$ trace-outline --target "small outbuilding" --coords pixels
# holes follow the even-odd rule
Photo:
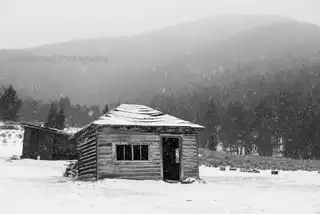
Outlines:
[[[23,149],[21,158],[26,158],[35,159],[39,158],[42,160],[72,160],[77,159],[77,150],[76,143],[75,139],[70,139],[71,134],[65,132],[61,130],[50,128],[43,127],[30,124],[23,123],[21,124],[24,128]]]
[[[96,180],[106,178],[147,179],[160,180],[172,180],[181,181],[187,178],[199,178],[198,141],[198,134],[204,127],[163,113],[143,105],[122,104],[81,129],[70,138],[77,140],[77,149],[79,154],[78,165],[78,178],[81,180]]]

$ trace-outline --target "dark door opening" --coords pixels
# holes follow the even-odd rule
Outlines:
[[[177,137],[164,137],[162,138],[163,156],[163,179],[166,180],[172,180],[179,181],[180,179],[180,157],[179,138]]]

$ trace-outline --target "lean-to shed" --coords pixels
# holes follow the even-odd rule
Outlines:
[[[76,143],[75,139],[70,139],[71,134],[64,132],[64,131],[51,128],[47,128],[30,124],[23,123],[21,124],[24,128],[23,149],[21,158],[26,158],[37,159],[38,157],[42,160],[71,160],[77,158],[77,150]]]
[[[87,125],[72,136],[77,142],[77,149],[79,153],[79,157],[78,178],[82,180],[96,180],[106,178],[150,179],[176,180],[180,181],[188,177],[199,178],[198,144],[198,134],[204,127],[163,113],[143,105],[122,104],[99,118],[99,119]]]

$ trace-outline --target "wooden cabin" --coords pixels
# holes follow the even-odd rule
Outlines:
[[[71,160],[77,158],[76,143],[75,139],[70,139],[71,134],[64,132],[65,131],[49,128],[47,128],[30,124],[24,124],[21,124],[24,128],[23,149],[21,158],[37,159],[38,157],[42,160]]]
[[[87,125],[72,136],[77,142],[77,149],[79,153],[78,178],[81,180],[96,180],[106,178],[114,178],[172,180],[181,181],[188,177],[199,178],[198,141],[198,134],[204,127],[163,113],[143,105],[122,104],[118,107],[110,111],[95,121]]]

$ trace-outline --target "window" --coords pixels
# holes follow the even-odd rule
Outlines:
[[[149,150],[149,146],[147,145],[134,144],[132,145],[116,145],[116,160],[121,161],[147,161],[148,159]]]

